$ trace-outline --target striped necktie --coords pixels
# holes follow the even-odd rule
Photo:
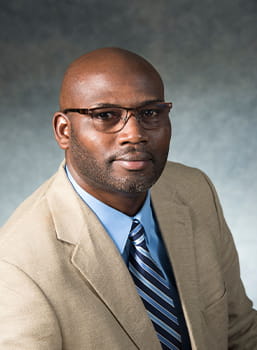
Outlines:
[[[142,225],[138,220],[134,219],[132,225],[129,237],[131,244],[129,255],[129,270],[134,280],[138,292],[144,304],[148,314],[152,322],[163,349],[170,349],[175,350],[182,349],[180,330],[179,324],[170,288],[162,272],[152,258],[147,247],[145,239],[145,231]]]

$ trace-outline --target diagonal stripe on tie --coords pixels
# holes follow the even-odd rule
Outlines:
[[[143,248],[139,246],[136,246],[138,247],[133,249],[137,249],[137,250],[136,254],[133,254],[133,258],[140,263],[139,264],[139,265],[145,262],[148,267],[153,271],[155,271],[158,276],[157,277],[157,278],[161,283],[167,287],[168,287],[167,281],[165,279],[162,273],[153,260],[148,251],[147,248]]]
[[[129,264],[129,269],[132,274],[132,276],[136,278],[146,286],[144,287],[148,287],[152,292],[156,293],[157,297],[164,299],[162,300],[174,307],[174,304],[172,298],[171,298],[166,294],[162,291],[155,285],[144,276],[146,276],[146,272],[145,275],[144,275],[135,269],[133,265],[131,264]],[[144,288],[144,290],[147,290],[147,288]]]
[[[157,302],[142,290],[138,287],[137,288],[138,294],[140,295],[143,300],[144,298],[144,303],[149,303],[147,304],[151,305],[157,309],[164,315],[165,315],[172,320],[175,324],[179,325],[177,318],[177,317],[170,312],[160,304]],[[147,307],[150,308],[150,306]]]
[[[162,272],[152,258],[146,244],[144,228],[138,220],[133,220],[133,222],[129,237],[132,243],[129,255],[129,270],[134,280],[138,292],[145,306],[149,316],[154,326],[163,349],[179,350],[182,348],[181,341],[180,329],[176,311],[173,300],[171,291],[165,278]]]
[[[140,255],[139,256],[137,251],[135,251],[133,257],[132,255],[132,251],[136,248],[131,248],[131,258],[130,262],[138,272],[148,279],[150,283],[151,282],[154,283],[161,291],[167,294],[169,293],[169,289],[166,280],[164,284],[164,276],[159,274],[162,272],[158,268],[158,271],[154,270],[153,271],[155,272],[152,272],[152,268],[146,262],[141,260]],[[145,270],[144,265],[148,266]]]
[[[166,287],[167,287],[167,283],[165,279],[150,266],[147,264],[142,260],[138,257],[138,255],[133,256],[133,257],[138,265],[139,266],[141,265],[145,271],[146,271],[151,275],[154,277],[161,283]]]

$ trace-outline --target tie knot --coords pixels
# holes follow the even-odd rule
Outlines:
[[[133,244],[137,246],[142,245],[140,246],[144,245],[145,241],[145,232],[144,228],[140,222],[139,220],[135,219],[133,221],[129,235],[129,238]]]

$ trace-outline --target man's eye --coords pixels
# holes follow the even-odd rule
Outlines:
[[[113,121],[120,118],[119,117],[118,114],[114,111],[105,111],[97,112],[96,110],[93,114],[93,118],[100,121]]]
[[[145,118],[149,118],[158,117],[160,113],[161,112],[157,109],[147,109],[143,110],[140,112],[141,116]]]

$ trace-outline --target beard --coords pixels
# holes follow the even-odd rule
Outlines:
[[[73,166],[76,165],[76,170],[85,183],[108,192],[120,192],[129,194],[146,192],[158,179],[160,176],[166,163],[168,153],[161,156],[158,155],[158,162],[151,153],[152,164],[151,169],[146,172],[142,171],[132,171],[127,174],[122,176],[115,172],[113,165],[113,161],[121,154],[115,154],[108,158],[102,157],[103,161],[100,161],[92,156],[91,152],[83,145],[79,141],[73,130],[71,130],[71,154],[73,161]],[[145,152],[143,148],[145,146],[135,146],[130,145],[126,149],[122,151],[122,154],[133,154],[133,152]],[[106,152],[103,149],[103,154]]]

